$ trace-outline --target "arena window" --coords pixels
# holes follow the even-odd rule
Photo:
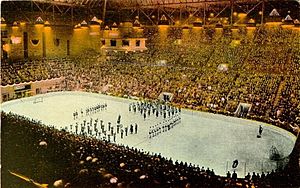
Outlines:
[[[129,40],[122,40],[122,46],[129,46]]]
[[[136,40],[136,46],[139,47],[141,42],[140,40]]]
[[[116,46],[117,43],[116,40],[110,40],[111,46]]]

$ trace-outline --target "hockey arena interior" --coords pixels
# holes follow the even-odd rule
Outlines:
[[[134,187],[200,187],[209,188],[300,187],[300,32],[300,0],[40,0],[10,1],[1,1],[1,188],[53,187],[60,188]]]

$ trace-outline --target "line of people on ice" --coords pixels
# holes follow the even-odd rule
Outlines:
[[[144,118],[144,120],[152,115],[154,115],[157,117],[162,116],[164,119],[172,117],[180,113],[181,113],[181,109],[177,107],[172,106],[167,104],[163,104],[158,102],[146,101],[137,101],[139,102],[134,102],[129,104],[129,112],[140,113]]]
[[[169,119],[162,121],[164,122],[159,122],[159,123],[155,125],[150,127],[149,133],[149,137],[150,139],[155,137],[161,134],[162,133],[166,132],[173,128],[177,125],[180,124],[181,120],[180,114],[175,114],[177,115],[173,116]]]
[[[65,125],[64,130],[78,135],[87,136],[96,138],[110,142],[116,142],[117,134],[122,139],[130,134],[137,134],[138,130],[138,124],[136,123],[125,126],[121,123],[121,115],[119,115],[117,120],[115,124],[110,123],[112,122],[107,122],[107,124],[101,119],[97,118],[93,120],[93,118],[90,118],[88,122],[86,119],[85,119],[80,122],[76,122],[75,125],[71,124],[70,123],[69,127]]]
[[[81,116],[82,117],[91,115],[100,112],[98,111],[106,110],[107,108],[107,104],[105,103],[103,104],[97,104],[93,106],[88,107],[85,109],[85,113],[84,115],[84,110],[82,109],[80,110]],[[73,118],[74,120],[79,118],[79,114],[77,110],[76,109],[73,113]]]

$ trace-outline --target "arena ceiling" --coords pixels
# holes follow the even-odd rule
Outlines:
[[[30,22],[34,21],[31,17],[31,13],[37,13],[44,18],[57,22],[59,17],[65,19],[67,14],[73,20],[88,20],[95,16],[106,22],[120,22],[126,20],[132,20],[138,15],[141,21],[147,24],[157,24],[162,14],[166,15],[168,19],[175,23],[178,20],[190,20],[189,16],[193,16],[202,18],[213,12],[214,17],[232,17],[233,12],[238,12],[245,13],[252,18],[263,20],[263,18],[259,18],[257,15],[259,11],[265,12],[267,14],[272,11],[272,9],[280,7],[282,15],[285,16],[290,11],[292,18],[300,18],[300,0],[24,0],[22,1],[18,0],[14,1],[8,0],[1,1],[1,10],[7,21],[12,22],[16,20],[26,20]],[[16,9],[20,14],[15,14]],[[53,14],[58,12],[59,16],[55,14]]]
[[[215,5],[220,4],[240,3],[243,4],[252,4],[262,2],[263,0],[28,0],[30,1],[42,3],[51,3],[56,5],[75,6],[92,8],[105,6],[103,5],[106,4],[107,8],[129,8],[140,7],[147,8],[164,7],[179,8],[183,6],[196,7],[203,6],[209,4]],[[296,2],[300,3],[300,0],[264,0],[266,2]]]

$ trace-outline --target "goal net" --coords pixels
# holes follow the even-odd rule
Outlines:
[[[34,104],[43,102],[43,97],[36,97],[33,102]]]
[[[276,147],[272,145],[269,152],[269,156],[270,160],[277,161],[281,160],[282,156],[281,155]]]

